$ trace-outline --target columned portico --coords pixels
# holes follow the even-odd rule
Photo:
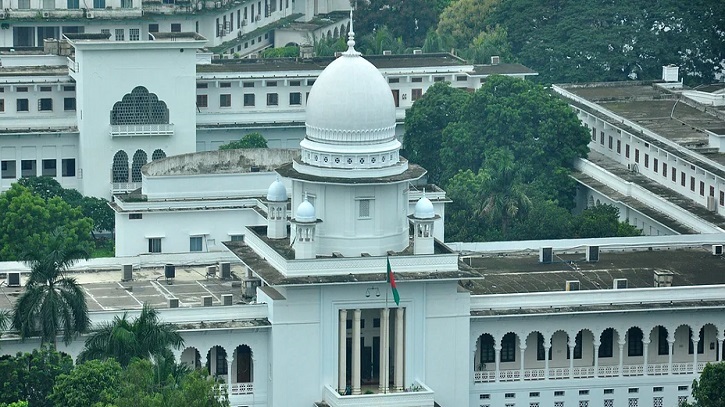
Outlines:
[[[338,341],[337,392],[341,395],[350,394],[357,395],[369,390],[371,382],[377,379],[378,393],[402,392],[405,388],[405,308],[394,308],[395,318],[391,321],[391,308],[381,308],[379,309],[357,309],[353,310],[341,309],[338,314]],[[373,349],[368,345],[369,338],[374,343],[378,340],[378,346]],[[371,332],[370,326],[380,327],[378,330]],[[352,312],[352,321],[348,321],[348,316]],[[348,336],[348,327],[352,327],[350,336]],[[368,356],[377,355],[374,361]],[[374,371],[368,369],[371,365],[375,367]],[[394,343],[391,344],[391,336],[394,336]],[[391,388],[391,373],[393,387]],[[350,363],[350,371],[347,370]],[[370,338],[374,332],[375,336]]]

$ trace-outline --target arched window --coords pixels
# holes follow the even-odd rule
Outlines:
[[[489,334],[484,334],[479,337],[479,353],[480,357],[479,362],[482,366],[486,363],[491,363],[495,362],[494,338]],[[476,370],[484,370],[482,368]]]
[[[144,87],[140,86],[133,89],[131,93],[124,95],[121,101],[115,103],[111,113],[110,121],[112,125],[132,125],[155,124],[169,124],[169,112],[165,102],[159,100],[155,93],[151,93]]]
[[[112,182],[117,183],[125,183],[129,181],[129,175],[128,156],[125,152],[121,150],[114,155],[112,167]]]
[[[643,356],[643,333],[641,329],[637,327],[633,327],[628,330],[627,334],[628,352],[628,356]]]
[[[137,150],[134,154],[133,158],[131,178],[132,178],[132,182],[142,182],[141,168],[147,163],[147,154],[142,150]]]
[[[226,355],[226,350],[220,346],[217,345],[210,349],[207,355],[207,370],[213,375],[217,376],[224,375],[228,375],[228,365]],[[214,368],[212,371],[212,357],[214,360]]]
[[[160,149],[156,149],[152,154],[152,161],[153,161],[164,158],[166,157],[166,153],[162,150]]]
[[[245,345],[241,345],[236,348],[236,359],[237,357],[236,371],[237,383],[249,383],[253,382],[253,367],[252,352],[249,346]]]
[[[337,27],[335,27],[334,32],[334,36],[336,39],[339,35],[339,32]]]

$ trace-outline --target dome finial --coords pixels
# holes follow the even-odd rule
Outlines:
[[[349,28],[347,46],[348,44],[348,50],[343,54],[350,56],[358,56],[361,54],[354,49],[355,43],[354,39],[355,35],[353,28],[353,7],[350,10],[350,21]]]

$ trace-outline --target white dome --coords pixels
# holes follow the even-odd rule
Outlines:
[[[295,221],[302,222],[314,222],[317,220],[314,206],[306,199],[298,206],[296,213]]]
[[[427,197],[423,196],[423,197],[419,199],[415,206],[414,211],[414,217],[418,219],[430,219],[435,218],[435,214],[434,207],[431,201]]]
[[[287,201],[288,197],[286,188],[282,182],[277,178],[270,186],[267,193],[266,200],[272,202],[282,202]]]
[[[352,145],[361,144],[365,145],[388,142],[395,138],[395,107],[391,90],[386,80],[376,67],[351,48],[327,66],[316,80],[311,90],[307,101],[306,116],[307,139],[322,143]]]

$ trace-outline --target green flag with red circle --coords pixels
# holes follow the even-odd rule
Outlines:
[[[400,300],[400,299],[396,284],[395,277],[390,264],[389,257],[387,260],[387,281],[390,285],[395,303],[399,306]]]

